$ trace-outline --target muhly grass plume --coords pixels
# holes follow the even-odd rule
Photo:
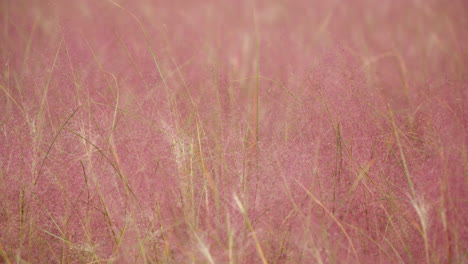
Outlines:
[[[466,1],[366,0],[340,1],[220,1],[30,0],[0,1],[0,128],[0,255],[3,263],[467,263],[467,98],[468,26]]]

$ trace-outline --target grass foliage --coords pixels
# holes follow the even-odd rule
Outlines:
[[[468,262],[467,184],[468,180],[467,140],[468,122],[468,21],[466,0],[411,0],[293,1],[271,0],[240,1],[127,0],[5,0],[0,2],[0,254],[1,263],[462,263]]]

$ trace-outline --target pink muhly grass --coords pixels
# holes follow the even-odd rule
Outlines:
[[[464,1],[341,1],[150,1],[146,0],[6,1],[0,2],[0,256],[3,263],[397,263],[463,263],[467,261],[468,230],[466,198],[467,170],[467,101],[468,23]]]

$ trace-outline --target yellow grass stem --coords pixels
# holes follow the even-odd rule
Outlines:
[[[326,208],[315,196],[296,179],[297,184],[311,197],[313,201],[323,209],[333,220],[338,226],[341,230],[347,239],[349,243],[355,257],[356,261],[358,261],[359,260],[357,252],[351,238],[345,228],[335,216],[335,215]]]
[[[262,247],[251,222],[248,216],[248,214],[245,208],[240,200],[236,194],[234,194],[234,198],[235,202],[239,208],[244,217],[244,219],[247,225],[250,230],[256,246],[259,255],[261,259],[263,264],[268,264],[268,262],[266,258],[263,250]]]

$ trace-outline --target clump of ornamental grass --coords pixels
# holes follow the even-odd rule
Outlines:
[[[357,0],[339,4],[321,1],[241,1],[221,3],[216,1],[84,1],[5,1],[0,4],[1,33],[0,56],[0,256],[5,263],[397,263],[461,263],[466,261],[467,229],[465,198],[467,165],[466,138],[467,57],[465,5],[462,1],[399,2]]]

